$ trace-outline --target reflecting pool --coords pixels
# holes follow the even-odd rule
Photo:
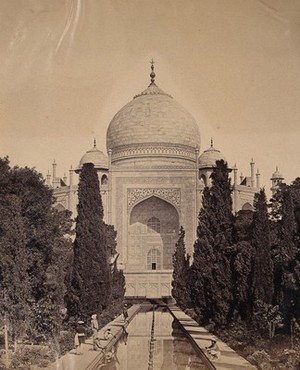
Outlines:
[[[123,335],[120,340],[116,345],[112,353],[107,355],[106,364],[99,365],[99,369],[122,370],[204,370],[206,368],[197,354],[166,307],[157,307],[153,313],[152,306],[143,306],[142,310],[137,314],[133,320],[124,331]]]

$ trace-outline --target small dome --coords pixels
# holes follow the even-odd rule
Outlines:
[[[83,166],[84,164],[89,163],[93,163],[95,168],[98,169],[108,169],[108,159],[102,151],[98,150],[96,146],[96,142],[94,142],[94,147],[90,150],[86,152],[81,159],[78,167],[77,170],[80,170]]]
[[[276,167],[276,171],[272,174],[272,176],[271,180],[275,179],[278,180],[283,180],[284,178],[280,172],[279,173],[278,167]]]
[[[226,159],[221,152],[213,147],[213,143],[211,143],[211,147],[203,152],[199,157],[199,168],[210,168],[215,167],[216,163],[216,161],[220,160],[224,160],[226,163],[227,161]]]

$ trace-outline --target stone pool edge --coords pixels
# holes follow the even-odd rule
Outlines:
[[[174,304],[168,304],[168,308],[173,317],[177,320],[180,325],[198,351],[205,363],[210,369],[219,370],[257,370],[257,367],[251,364],[221,340],[203,327],[199,326],[199,324]],[[208,359],[205,353],[205,347],[210,345],[212,339],[216,340],[221,354],[219,359],[213,360]]]

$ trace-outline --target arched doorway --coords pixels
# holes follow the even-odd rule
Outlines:
[[[127,258],[126,271],[150,271],[172,270],[172,257],[176,243],[178,239],[179,223],[179,217],[178,212],[175,207],[166,201],[154,196],[142,201],[133,207],[130,214],[129,221],[129,232],[127,250]]]

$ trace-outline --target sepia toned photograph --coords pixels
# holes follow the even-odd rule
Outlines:
[[[294,0],[0,0],[0,324],[0,369],[48,370],[300,370],[300,1]]]

